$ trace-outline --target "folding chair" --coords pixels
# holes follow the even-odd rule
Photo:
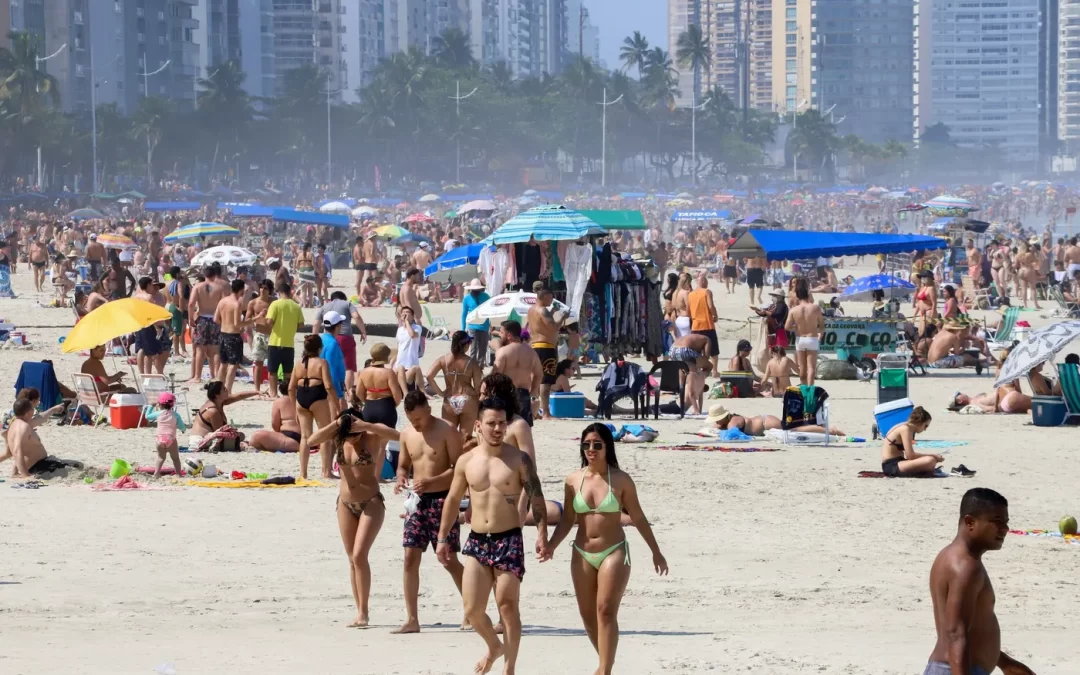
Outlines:
[[[161,393],[169,392],[175,395],[177,410],[181,405],[187,413],[185,422],[190,426],[192,418],[189,402],[185,390],[174,391],[170,382],[164,375],[156,374],[140,374],[138,378],[141,393],[145,396],[147,406],[154,405]],[[141,426],[145,417],[146,407],[144,406],[140,415],[139,426]]]
[[[654,394],[654,402],[653,407],[654,419],[658,419],[660,412],[660,399],[661,393],[673,393],[678,395],[680,414],[680,419],[684,418],[684,412],[686,407],[685,394],[685,382],[684,377],[690,373],[689,365],[685,361],[665,360],[657,363],[648,374],[646,382],[646,404],[650,393]],[[649,381],[657,371],[661,375],[657,386],[652,388]]]
[[[109,402],[108,398],[102,399],[102,395],[93,376],[80,373],[72,374],[73,383],[76,394],[75,403],[72,407],[73,411],[69,424],[73,422],[81,407],[85,406],[90,409],[92,418],[92,427],[96,427],[97,421],[103,410],[107,410]]]
[[[1060,310],[1064,312],[1066,317],[1073,318],[1080,316],[1080,303],[1070,302],[1066,299],[1059,286],[1052,285],[1047,288],[1047,292],[1050,298],[1056,302]]]
[[[444,317],[434,317],[430,311],[430,310],[425,302],[422,306],[428,322],[433,328],[442,328],[445,333],[449,333],[449,327]]]
[[[818,445],[817,441],[813,442],[802,441],[797,438],[800,427],[815,424],[823,427],[825,431],[824,445],[828,446],[830,442],[829,409],[828,392],[817,386],[818,396],[814,411],[807,413],[805,409],[805,401],[800,388],[792,386],[786,390],[783,397],[780,438],[784,444],[807,444]]]
[[[1020,311],[1020,307],[1009,307],[1003,315],[995,332],[987,340],[989,348],[998,350],[1008,348],[1011,344],[1013,330],[1019,316]]]
[[[1076,365],[1063,363],[1058,366],[1058,373],[1062,391],[1063,398],[1066,404],[1067,414],[1063,424],[1074,418],[1080,417],[1080,370]]]
[[[976,308],[985,310],[991,308],[991,295],[989,289],[976,287],[974,279],[969,276],[964,276],[962,280],[962,286],[965,296],[971,303],[972,309]]]

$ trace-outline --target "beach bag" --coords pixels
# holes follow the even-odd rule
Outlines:
[[[629,425],[623,425],[614,436],[614,440],[629,443],[638,443],[651,442],[655,441],[659,434],[657,430],[646,425],[634,424]]]
[[[756,346],[752,352],[751,357],[751,363],[758,372],[764,372],[767,366],[771,356],[770,348],[768,344],[768,338],[769,334],[768,325],[768,321],[763,321],[760,322]]]

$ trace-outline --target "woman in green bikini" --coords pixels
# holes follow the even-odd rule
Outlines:
[[[600,661],[597,673],[608,674],[612,672],[619,635],[617,612],[630,576],[630,553],[621,522],[622,510],[626,511],[651,551],[656,572],[661,575],[667,574],[668,567],[639,503],[635,484],[628,474],[619,469],[612,433],[604,424],[591,424],[583,432],[580,452],[582,470],[569,475],[565,482],[565,502],[562,517],[549,542],[549,550],[553,553],[575,524],[579,522],[571,562],[571,574],[583,623]]]

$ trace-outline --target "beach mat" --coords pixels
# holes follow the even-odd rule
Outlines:
[[[1066,543],[1076,545],[1080,545],[1080,535],[1062,535],[1061,533],[1047,530],[1010,530],[1009,533],[1013,535],[1032,537],[1050,538],[1062,540]]]
[[[965,446],[970,443],[966,441],[928,440],[916,440],[915,447],[922,449],[944,449]]]
[[[698,444],[681,444],[679,445],[655,446],[653,448],[659,450],[682,451],[711,452],[742,453],[763,452],[777,452],[782,450],[782,448],[764,448],[744,446],[725,446]]]
[[[91,490],[97,492],[120,492],[143,491],[170,491],[180,489],[176,487],[164,486],[157,486],[138,483],[131,475],[124,476],[112,483],[96,483],[89,486]]]
[[[244,480],[238,481],[224,480],[220,481],[206,480],[191,480],[186,483],[188,486],[208,488],[290,488],[321,487],[329,485],[321,481],[308,480],[297,478],[295,483],[282,485],[280,484],[266,484],[258,480]]]
[[[861,471],[857,474],[859,478],[892,478],[879,471]],[[943,473],[931,474],[913,476],[895,477],[898,478],[913,478],[917,479],[932,478],[946,478],[950,477],[949,474]]]

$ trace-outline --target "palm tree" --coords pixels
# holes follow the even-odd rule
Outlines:
[[[702,69],[707,74],[711,66],[711,56],[709,40],[702,32],[700,25],[695,24],[689,26],[687,30],[678,37],[676,51],[676,58],[680,66],[684,68],[692,68],[694,73],[694,94],[695,100],[700,100],[701,96]]]
[[[7,36],[11,44],[11,48],[0,48],[0,98],[14,102],[11,110],[24,117],[31,115],[40,107],[43,97],[47,95],[55,107],[61,102],[56,79],[42,70],[38,70],[39,41],[35,36],[27,32],[11,31]]]
[[[656,47],[647,53],[645,67],[645,73],[642,79],[642,101],[649,107],[665,107],[670,110],[674,109],[675,101],[679,94],[677,87],[677,72],[668,53],[660,47]]]
[[[820,174],[823,166],[830,157],[832,152],[842,145],[835,133],[835,126],[822,116],[819,110],[811,109],[801,113],[797,113],[798,117],[793,129],[788,137],[788,152],[793,156],[797,156],[806,166],[811,167],[815,174]]]
[[[215,139],[214,155],[211,167],[212,174],[223,141],[231,141],[235,150],[239,151],[241,146],[240,135],[250,121],[254,113],[250,97],[243,86],[246,75],[237,61],[233,60],[224,63],[207,77],[198,79],[197,84],[200,89],[197,95],[198,114],[204,118],[206,127],[210,129]]]
[[[145,97],[140,99],[139,106],[133,117],[132,122],[131,136],[135,139],[144,139],[146,144],[146,165],[148,186],[153,184],[153,155],[174,112],[172,103],[167,99],[159,97]]]
[[[432,55],[437,62],[453,70],[467,69],[477,65],[472,52],[470,35],[455,26],[446,29],[434,39],[434,50]]]
[[[503,94],[508,93],[512,90],[514,82],[513,74],[509,65],[505,60],[501,60],[492,64],[487,70],[487,78],[495,89]]]
[[[649,43],[646,37],[642,35],[639,31],[635,31],[632,36],[626,37],[620,50],[620,59],[624,65],[623,71],[629,70],[630,67],[636,67],[638,71],[638,79],[641,80],[646,60],[646,56],[650,49]]]

